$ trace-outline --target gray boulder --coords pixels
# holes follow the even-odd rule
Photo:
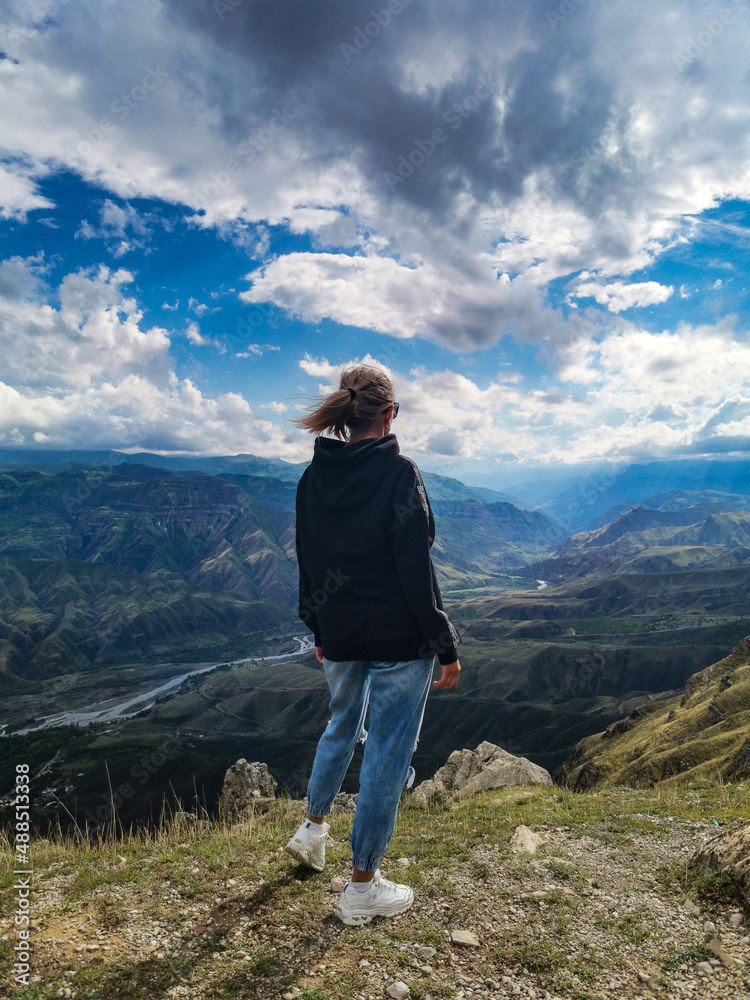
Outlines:
[[[219,803],[219,814],[229,822],[235,822],[251,811],[266,807],[275,799],[277,783],[270,774],[266,764],[261,762],[249,763],[242,757],[226,771]]]
[[[711,839],[695,852],[691,859],[693,863],[709,873],[727,875],[749,906],[750,904],[750,819],[735,827],[724,831]]]
[[[339,792],[334,799],[331,810],[331,815],[341,813],[355,813],[358,797],[358,793],[349,793]],[[306,796],[302,801],[303,808],[307,810],[308,801]]]
[[[412,797],[415,804],[425,807],[429,806],[438,791],[455,792],[460,799],[485,790],[509,786],[552,785],[552,779],[548,771],[526,759],[517,757],[491,743],[484,741],[473,751],[465,749],[453,751],[444,766],[437,771],[434,776],[415,788]]]

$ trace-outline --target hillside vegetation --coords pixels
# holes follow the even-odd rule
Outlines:
[[[750,779],[750,640],[749,636],[736,646],[729,655],[690,677],[681,695],[638,708],[626,718],[613,723],[604,732],[588,737],[577,746],[561,775],[566,784],[577,790],[624,785],[640,788],[663,782],[682,785],[695,780],[736,782]]]
[[[353,929],[333,917],[340,887],[349,872],[351,814],[333,815],[324,874],[300,868],[281,849],[302,818],[301,803],[280,799],[270,811],[231,826],[179,813],[150,834],[122,832],[112,823],[97,838],[32,840],[32,981],[17,993],[12,981],[15,862],[6,842],[0,854],[0,991],[23,1000],[48,1000],[60,996],[106,1000],[149,998],[204,1000],[282,1000],[380,1000],[395,981],[408,984],[411,1000],[499,1000],[520,995],[545,1000],[603,1000],[691,994],[740,999],[750,989],[750,940],[746,912],[723,879],[694,868],[689,857],[715,832],[747,816],[747,793],[743,786],[697,786],[686,791],[660,788],[647,793],[620,789],[577,795],[558,788],[509,788],[444,802],[425,812],[405,800],[382,867],[385,875],[413,886],[416,902],[406,914]],[[511,851],[510,836],[520,823],[541,833],[545,842],[535,857]],[[729,967],[724,967],[705,946],[704,924],[709,919],[720,937]],[[473,945],[454,943],[458,931],[475,935]]]
[[[550,558],[533,564],[523,571],[553,581],[649,572],[683,571],[730,567],[750,564],[750,511],[717,510],[715,504],[703,504],[674,510],[655,510],[636,506],[601,528],[575,534]]]
[[[242,472],[212,475],[123,462],[110,471],[69,464],[60,469],[0,467],[0,692],[22,691],[22,682],[114,664],[119,660],[198,658],[213,645],[245,636],[249,647],[283,623],[297,621],[298,574],[294,541],[295,482]],[[437,515],[439,540],[434,547],[436,571],[446,593],[524,586],[524,581],[505,572],[551,552],[565,534],[543,515],[523,510],[489,496],[480,501],[459,481],[433,475],[429,481]]]
[[[186,659],[196,653],[196,646],[217,642],[224,646],[233,637],[264,636],[279,626],[283,616],[273,601],[240,600],[228,593],[200,590],[178,580],[165,581],[96,562],[15,558],[0,554],[0,693],[21,695],[33,690],[40,692],[39,682],[64,674],[86,672],[148,657],[155,659],[181,653]]]

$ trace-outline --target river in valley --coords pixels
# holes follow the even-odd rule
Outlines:
[[[250,657],[215,663],[177,675],[157,686],[132,696],[123,701],[108,699],[85,708],[61,712],[42,717],[37,725],[21,730],[16,730],[14,734],[23,734],[46,728],[72,724],[84,726],[94,722],[106,722],[123,720],[153,706],[157,700],[177,693],[183,681],[189,677],[211,672],[217,668],[231,664],[254,663],[261,665],[269,662],[288,659],[313,650],[315,645],[308,637],[294,637],[299,647],[295,650],[275,655]]]

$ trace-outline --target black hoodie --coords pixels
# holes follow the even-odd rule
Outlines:
[[[314,635],[315,643],[329,660],[405,660],[437,656],[441,665],[456,661],[459,636],[443,609],[430,551],[435,535],[434,518],[419,470],[412,460],[402,455],[393,433],[348,444],[333,438],[316,437],[312,461],[298,483],[296,499],[296,546],[300,572],[299,616]]]

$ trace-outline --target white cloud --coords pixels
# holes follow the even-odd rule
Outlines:
[[[605,305],[610,312],[620,312],[633,307],[642,307],[661,303],[667,301],[672,294],[673,286],[664,286],[654,281],[635,283],[628,283],[621,281],[615,281],[605,285],[598,282],[585,282],[578,285],[569,295],[579,298],[593,297],[600,305]]]
[[[560,318],[541,306],[536,286],[520,277],[514,283],[497,281],[490,257],[479,259],[472,275],[433,261],[402,264],[386,256],[300,252],[288,254],[247,275],[253,286],[239,296],[246,303],[270,302],[307,322],[318,323],[325,315],[343,324],[374,329],[403,339],[418,336],[450,343],[455,347],[468,349],[480,343],[491,343],[510,328],[521,339],[539,339],[563,327]]]
[[[672,246],[688,247],[701,225],[695,218],[723,198],[750,198],[750,113],[747,92],[748,19],[740,17],[688,59],[686,46],[703,31],[704,6],[696,0],[592,5],[552,28],[519,0],[476,13],[470,5],[435,5],[428,23],[406,16],[349,65],[335,47],[355,26],[342,6],[317,4],[314,24],[284,17],[279,7],[246,0],[222,20],[209,4],[169,4],[154,0],[105,5],[78,0],[38,27],[20,29],[9,7],[8,59],[0,60],[0,94],[5,97],[0,140],[9,157],[0,170],[0,214],[22,220],[34,209],[51,207],[37,183],[62,164],[123,199],[152,198],[190,207],[195,226],[210,227],[261,263],[241,297],[246,303],[270,303],[311,323],[325,318],[390,334],[397,340],[388,358],[404,402],[404,442],[417,454],[448,462],[486,453],[517,454],[520,460],[570,461],[695,449],[714,439],[743,434],[748,419],[738,406],[723,409],[726,398],[747,399],[748,348],[727,324],[651,334],[608,314],[667,301],[673,287],[626,279]],[[44,299],[44,266],[11,261],[0,274],[9,404],[17,415],[3,441],[93,440],[91,433],[143,447],[158,439],[183,445],[182,419],[192,446],[300,457],[306,441],[287,428],[259,421],[231,393],[212,401],[174,372],[167,330],[141,328],[142,312],[126,290],[132,276],[125,270],[69,274],[60,285],[60,307]],[[408,338],[420,337],[460,350],[492,346],[505,333],[542,344],[560,375],[531,387],[500,375],[483,389],[463,374],[415,369],[408,379],[398,373]],[[82,223],[80,238],[102,239],[115,257],[148,245],[150,219],[109,199],[96,220]],[[496,93],[453,129],[444,116],[469,96],[480,72],[496,78]],[[581,305],[569,322],[544,304],[550,281],[579,275],[568,302]],[[276,225],[293,234],[296,249],[269,261],[270,235]],[[415,170],[393,189],[384,177],[410,156]],[[336,368],[307,359],[309,376],[330,379]],[[278,345],[248,344],[239,357],[254,357]],[[726,238],[748,240],[745,228],[721,224]],[[438,126],[447,136],[430,151],[427,139]],[[186,334],[195,344],[208,342],[195,323]],[[193,298],[189,306],[200,320],[209,307]],[[681,284],[681,300],[697,292]]]
[[[0,300],[4,300],[8,303],[25,299],[35,299],[41,294],[43,287],[43,277],[47,269],[45,264],[43,251],[26,258],[14,256],[0,262]]]
[[[350,246],[402,268],[404,260],[419,260],[424,274],[408,283],[381,263],[355,275],[361,299],[355,304],[340,289],[327,253],[317,267],[333,297],[330,308],[305,285],[313,269],[300,253],[269,265],[261,288],[301,314],[340,317],[343,323],[375,323],[385,301],[378,279],[383,277],[405,301],[389,303],[382,324],[402,336],[425,335],[457,349],[490,344],[510,330],[523,338],[563,336],[563,323],[549,327],[531,288],[587,268],[605,277],[624,276],[646,266],[668,246],[690,238],[690,220],[725,197],[750,197],[750,117],[746,97],[747,18],[739,17],[682,67],[683,47],[702,32],[703,5],[674,2],[594,6],[552,30],[544,17],[531,18],[527,3],[513,2],[475,17],[442,7],[432,14],[428,31],[408,17],[350,64],[337,56],[336,39],[347,36],[349,22],[339,9],[317,6],[314,32],[248,0],[222,20],[209,5],[171,5],[153,0],[103,6],[82,0],[59,6],[55,23],[37,29],[11,30],[0,82],[6,100],[0,142],[25,170],[15,167],[6,212],[21,213],[48,203],[34,192],[33,181],[57,161],[125,198],[143,196],[190,205],[197,225],[212,226],[253,255],[266,259],[269,224],[311,234],[313,246]],[[597,285],[597,301],[611,311],[662,301],[649,282],[617,288],[617,283]],[[496,93],[454,130],[445,115],[474,92],[480,73],[495,81]],[[383,180],[401,158],[418,158],[419,141],[428,152],[395,192]],[[430,299],[421,308],[410,300],[419,287],[433,295],[446,277],[458,294],[444,296],[442,323]],[[447,136],[432,153],[425,142],[437,126]],[[112,245],[112,251],[124,255],[134,244],[130,234]],[[97,51],[90,46],[91,24],[96,24]],[[500,287],[503,271],[512,279],[510,290]],[[293,269],[303,263],[299,288]]]
[[[142,313],[136,301],[124,293],[133,276],[125,270],[111,271],[105,266],[65,276],[59,288],[59,310],[44,301],[41,258],[12,259],[0,266],[0,337],[3,343],[3,380],[0,384],[0,447],[44,445],[53,448],[109,448],[215,454],[244,452],[299,460],[305,456],[306,444],[303,433],[280,426],[254,412],[243,396],[231,391],[211,399],[190,378],[177,379],[167,331],[157,327],[141,330]],[[185,334],[192,343],[216,343],[203,338],[194,322]],[[282,402],[271,408],[283,412]]]
[[[100,208],[98,225],[93,225],[84,218],[74,238],[87,239],[101,239],[107,242],[113,255],[118,258],[135,249],[144,249],[149,245],[152,234],[151,226],[152,216],[142,215],[132,206],[126,203],[124,208],[107,198]]]
[[[186,333],[187,338],[191,344],[200,346],[204,345],[208,342],[201,333],[198,324],[194,322],[189,322]]]
[[[750,348],[735,336],[728,320],[712,327],[681,326],[675,333],[653,334],[621,322],[622,329],[588,345],[583,357],[560,372],[569,384],[542,389],[504,381],[502,374],[483,388],[466,376],[449,370],[431,371],[419,365],[403,376],[396,368],[368,355],[350,362],[375,365],[388,371],[401,406],[396,431],[404,452],[448,474],[451,464],[504,454],[523,464],[570,463],[681,455],[727,450],[726,440],[736,438],[733,448],[750,450]],[[317,391],[324,394],[338,387],[338,376],[343,366],[306,356],[298,363],[306,374],[318,380]]]
[[[245,351],[233,354],[234,357],[245,358],[259,357],[263,355],[265,351],[269,350],[280,351],[280,346],[267,343],[265,344],[248,344]]]
[[[14,218],[25,222],[29,211],[43,208],[47,209],[55,207],[53,202],[38,193],[36,179],[23,169],[19,163],[12,166],[0,163],[0,218]],[[34,171],[37,177],[47,171],[40,169]]]
[[[247,452],[263,456],[288,458],[293,461],[303,454],[303,444],[288,441],[289,435],[270,421],[253,413],[246,401],[236,393],[227,393],[214,398],[205,397],[188,378],[170,387],[161,388],[144,378],[131,374],[118,382],[52,395],[17,389],[0,382],[0,446],[22,446],[40,442],[51,448],[115,448],[126,451],[147,450],[159,453],[232,454]]]
[[[135,301],[124,293],[123,288],[134,279],[126,270],[111,271],[103,265],[96,271],[79,271],[64,278],[59,289],[59,310],[33,297],[6,294],[0,298],[0,332],[4,340],[3,375],[23,385],[86,386],[105,378],[116,379],[133,372],[146,373],[153,382],[165,384],[171,369],[168,357],[169,337],[163,329],[155,327],[143,332],[138,324],[143,316]]]
[[[188,306],[200,318],[209,310],[209,306],[203,303],[201,303],[193,297],[189,297]]]

